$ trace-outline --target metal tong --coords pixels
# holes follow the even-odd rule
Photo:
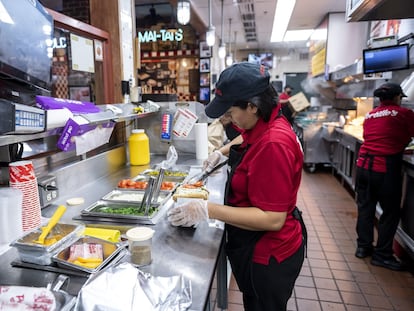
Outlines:
[[[157,203],[165,171],[163,168],[160,168],[159,174],[156,178],[151,176],[150,177],[148,181],[147,187],[146,187],[143,199],[141,203],[140,209],[141,211],[144,207],[145,208],[144,213],[145,216],[148,216],[149,210],[152,203]]]
[[[204,170],[199,173],[196,174],[189,179],[186,183],[187,184],[193,184],[198,182],[203,181],[214,172],[216,171],[228,163],[228,160],[225,160],[217,165],[212,169],[209,171]]]
[[[154,177],[150,176],[149,181],[148,179],[147,185],[145,189],[144,195],[142,200],[141,203],[139,210],[140,211],[144,210],[146,213],[149,209],[149,208],[151,201],[149,201],[149,200],[151,193],[153,190],[154,183],[156,179]]]

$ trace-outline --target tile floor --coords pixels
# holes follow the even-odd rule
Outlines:
[[[414,277],[412,273],[414,266],[410,263],[410,272],[397,272],[370,265],[370,258],[360,259],[354,257],[356,236],[355,232],[356,208],[353,197],[347,192],[338,179],[331,174],[329,170],[318,170],[314,173],[303,173],[302,183],[298,198],[298,206],[302,209],[309,236],[308,249],[308,256],[305,260],[301,273],[296,282],[293,295],[288,304],[288,311],[309,311],[326,310],[339,311],[370,311],[389,310],[414,311]],[[238,311],[243,310],[241,294],[238,289],[233,277],[230,281],[228,297],[228,311]]]

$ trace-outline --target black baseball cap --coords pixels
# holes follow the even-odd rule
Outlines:
[[[241,63],[236,63],[222,71],[215,87],[215,98],[205,107],[205,112],[208,117],[215,118],[219,117],[225,113],[235,102],[247,100],[255,96],[264,92],[269,86],[269,82],[270,76],[267,67],[257,64],[246,62],[239,62]]]
[[[407,97],[404,93],[400,85],[395,83],[388,82],[383,84],[378,88],[374,91],[374,96],[379,97],[383,96],[384,95],[400,95],[403,97]]]

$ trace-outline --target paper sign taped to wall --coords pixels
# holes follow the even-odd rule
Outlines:
[[[295,112],[299,112],[305,109],[310,106],[310,104],[303,92],[300,92],[294,95],[289,98],[289,102],[291,106],[294,110]]]

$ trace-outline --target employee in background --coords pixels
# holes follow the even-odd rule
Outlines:
[[[414,114],[412,110],[401,107],[401,99],[406,96],[398,84],[386,83],[374,91],[374,96],[379,98],[381,104],[366,115],[363,126],[363,143],[359,151],[357,162],[356,186],[358,213],[356,229],[357,233],[357,248],[355,257],[362,258],[372,255],[371,264],[394,270],[403,270],[403,264],[393,256],[393,241],[400,218],[400,206],[402,194],[402,161],[403,151],[414,135]],[[374,224],[377,202],[379,202],[383,212],[378,221],[378,240],[373,248],[374,230]]]
[[[269,74],[266,67],[242,61],[226,68],[221,74],[217,83],[214,100],[209,103],[205,110],[207,116],[216,118],[226,113],[231,115],[232,122],[242,129],[242,137],[240,145],[233,144],[229,154],[229,165],[231,169],[226,186],[224,205],[195,199],[176,206],[168,211],[168,220],[175,226],[192,226],[209,218],[225,222],[227,238],[226,245],[226,252],[239,288],[243,293],[244,310],[266,311],[271,310],[285,310],[303,263],[306,234],[305,226],[296,205],[298,189],[300,185],[303,162],[303,153],[299,142],[290,125],[280,112],[280,105],[277,105],[277,94],[269,82]]]
[[[227,114],[225,114],[220,117],[214,120],[208,127],[208,150],[209,154],[213,153],[216,150],[218,150],[230,141],[234,139],[235,137],[240,135],[241,130],[236,126],[232,123],[231,116]]]
[[[282,112],[289,122],[290,122],[291,125],[293,122],[294,115],[292,110],[289,105],[289,99],[291,96],[293,88],[289,85],[286,85],[284,88],[283,92],[279,94],[279,104],[281,104],[282,108]]]

